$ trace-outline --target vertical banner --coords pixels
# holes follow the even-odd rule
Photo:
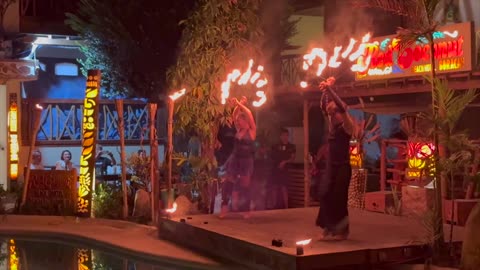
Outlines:
[[[18,110],[17,93],[9,93],[9,101],[8,124],[8,142],[9,146],[8,151],[9,176],[11,181],[15,181],[18,179],[19,167],[19,151],[18,128]]]
[[[81,217],[90,217],[92,213],[92,207],[93,189],[95,181],[95,166],[96,144],[99,106],[101,74],[100,70],[88,70],[87,76],[86,91],[83,112],[83,125],[82,150],[80,160],[80,170],[77,209],[77,215]]]

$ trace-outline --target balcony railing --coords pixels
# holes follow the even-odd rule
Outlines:
[[[303,60],[300,55],[286,55],[282,57],[281,64],[281,75],[280,73],[281,81],[282,86],[290,86],[299,85],[300,82],[303,75],[303,71],[301,67]]]
[[[82,126],[83,100],[38,100],[28,99],[23,101],[22,110],[22,139],[26,144],[31,140],[31,136],[30,132],[33,128],[32,112],[36,104],[41,104],[43,108],[39,130],[37,135],[37,145],[80,144],[82,139]],[[130,144],[135,144],[148,140],[149,128],[149,118],[148,105],[143,102],[125,100],[124,105],[125,137],[126,142]],[[104,144],[117,143],[120,138],[118,130],[118,115],[115,105],[113,101],[102,101],[100,105],[98,129],[98,135],[97,139]],[[166,133],[163,117],[157,113],[156,126],[159,139],[163,139]]]

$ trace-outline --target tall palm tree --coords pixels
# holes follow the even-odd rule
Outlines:
[[[435,91],[437,82],[436,78],[433,36],[438,27],[438,23],[434,18],[435,12],[441,0],[352,0],[356,6],[381,9],[396,14],[403,16],[407,19],[407,28],[398,28],[397,35],[400,40],[399,47],[401,53],[404,49],[413,45],[416,41],[421,41],[429,45],[430,51],[430,78],[432,97],[432,112],[435,117],[438,114],[445,114],[446,112],[441,110],[436,104]],[[443,211],[442,202],[442,198],[445,193],[446,180],[445,176],[440,173],[440,170],[436,170],[436,179],[440,179],[440,181],[434,181],[435,185],[435,202],[433,220],[433,232],[435,236],[433,242],[434,256],[438,258],[444,245],[444,238],[442,212]],[[433,136],[435,147],[439,151],[435,151],[435,160],[446,157],[447,154],[444,147],[439,147],[439,136],[437,130],[437,125],[435,122]]]

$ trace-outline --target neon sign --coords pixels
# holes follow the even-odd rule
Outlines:
[[[303,56],[302,68],[308,73],[312,68],[314,76],[320,77],[327,68],[335,69],[339,67],[345,62],[351,62],[350,69],[356,73],[356,80],[370,80],[423,75],[431,71],[430,58],[430,45],[425,38],[421,38],[412,46],[400,51],[399,45],[400,41],[395,35],[370,39],[372,35],[368,33],[359,41],[351,37],[348,47],[336,46],[330,55],[324,48],[314,48],[308,53]],[[443,26],[433,34],[434,42],[434,57],[436,61],[436,69],[437,73],[457,71],[470,71],[472,67],[472,22]],[[306,80],[300,82],[301,88],[307,88],[309,84]]]
[[[425,38],[421,38],[411,46],[401,51],[398,45],[400,40],[393,36],[375,38],[367,44],[364,53],[361,58],[368,67],[364,71],[356,73],[356,80],[369,80],[423,75],[431,72],[430,55],[430,45]],[[466,23],[444,26],[434,33],[434,58],[436,61],[436,71],[439,73],[449,72],[468,71],[472,69],[472,23]]]

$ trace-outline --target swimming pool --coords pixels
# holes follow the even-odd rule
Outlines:
[[[157,258],[145,256],[137,256],[128,252],[112,248],[107,248],[98,246],[63,239],[43,239],[35,237],[21,236],[17,236],[9,237],[0,235],[0,270],[91,270],[141,270],[190,269],[194,270],[205,269],[232,269],[228,267],[207,266],[199,264],[197,266],[191,263],[183,263],[173,260],[161,260]]]

